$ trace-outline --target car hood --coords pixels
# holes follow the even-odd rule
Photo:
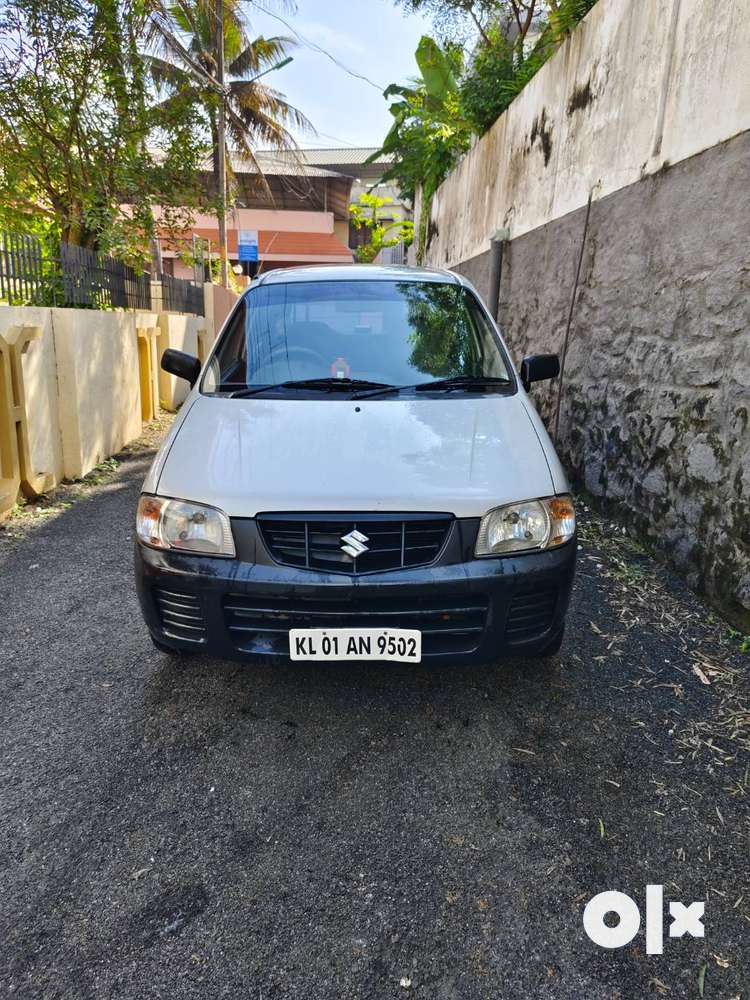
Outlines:
[[[511,396],[488,394],[476,396],[366,400],[230,398],[196,395],[174,436],[165,445],[144,488],[165,496],[194,500],[219,507],[231,516],[249,517],[261,512],[423,511],[451,513],[459,517],[481,516],[494,505],[553,494],[565,488],[564,478],[539,419],[519,393]]]

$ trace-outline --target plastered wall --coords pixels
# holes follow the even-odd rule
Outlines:
[[[123,312],[104,312],[95,314],[90,322],[85,311],[72,309],[54,309],[52,318],[55,344],[59,398],[58,414],[63,450],[63,474],[68,478],[80,476],[142,433],[137,342],[133,315]]]
[[[180,314],[0,306],[0,429],[0,481],[0,516],[7,514],[21,488],[18,449],[14,444],[20,419],[28,446],[28,472],[41,491],[65,479],[81,478],[104,459],[141,435],[143,422],[158,414],[160,405],[174,411],[188,392],[187,384],[161,371],[159,364],[164,349],[173,347],[205,358],[217,333],[212,318]],[[24,406],[19,405],[10,366],[18,364]],[[25,330],[23,351],[13,356],[12,342]]]

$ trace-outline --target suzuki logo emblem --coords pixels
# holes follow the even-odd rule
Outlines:
[[[355,529],[341,538],[342,544],[341,549],[354,559],[369,550],[366,544],[369,540],[367,536]]]

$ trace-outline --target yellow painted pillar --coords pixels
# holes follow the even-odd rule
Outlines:
[[[25,393],[23,379],[22,357],[27,351],[31,342],[42,337],[42,329],[38,326],[12,326],[4,335],[0,335],[0,519],[8,514],[17,501],[19,490],[29,499],[34,499],[49,489],[54,483],[53,474],[33,472],[29,443]]]
[[[159,333],[159,329],[154,327],[137,327],[141,406],[141,416],[143,421],[147,422],[155,418],[159,412],[159,386],[157,360],[157,340]]]
[[[0,334],[0,520],[15,506],[20,488],[20,474],[13,419],[13,397],[10,358],[10,349]]]
[[[164,371],[161,367],[161,358],[165,350],[171,346],[170,331],[170,313],[159,313],[157,321],[158,325],[157,354],[158,360],[157,364],[158,380],[158,395],[161,408],[169,412],[174,412],[175,408],[174,399],[174,385],[176,381],[175,377]]]
[[[158,326],[153,327],[149,327],[149,345],[151,361],[151,380],[152,392],[154,403],[154,416],[158,416],[161,410],[159,392],[159,388],[160,384],[159,379],[160,359],[158,346],[158,342],[160,331]]]

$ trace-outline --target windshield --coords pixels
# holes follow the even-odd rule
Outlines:
[[[508,370],[495,333],[472,292],[455,283],[413,281],[346,280],[262,284],[246,295],[225,332],[204,378],[203,391],[212,392],[314,379],[352,380],[384,385],[407,385],[454,377],[509,379]]]

